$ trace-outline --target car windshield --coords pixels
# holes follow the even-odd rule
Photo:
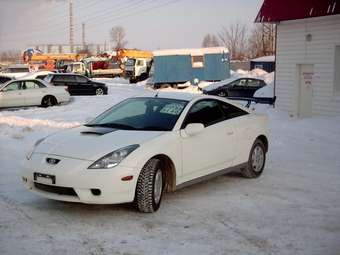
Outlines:
[[[171,131],[180,115],[188,102],[183,100],[160,98],[155,97],[151,98],[130,98],[114,106],[84,126],[95,127],[93,126],[109,127],[118,129],[131,130],[163,131]]]

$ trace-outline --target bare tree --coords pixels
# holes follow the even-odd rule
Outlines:
[[[111,29],[110,33],[111,39],[111,41],[114,46],[112,47],[116,50],[125,48],[125,47],[127,44],[128,43],[127,40],[125,40],[126,35],[125,30],[122,26],[115,26]]]
[[[275,51],[275,38],[274,34],[275,28],[273,24],[256,24],[251,31],[251,32],[248,39],[248,54],[250,58],[261,57],[259,56],[269,55],[273,55]]]
[[[242,60],[246,58],[247,40],[246,38],[247,34],[247,27],[245,24],[235,23],[233,24],[232,24],[228,27],[223,27],[221,31],[218,35],[221,42],[224,46],[228,48],[230,53],[231,59],[240,60]]]
[[[212,34],[206,34],[204,38],[203,39],[202,43],[202,47],[216,47],[220,46],[220,44],[216,35]]]

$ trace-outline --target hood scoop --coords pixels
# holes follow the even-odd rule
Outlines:
[[[117,129],[106,127],[88,127],[88,128],[80,132],[81,134],[86,135],[99,135],[99,136],[116,131],[117,131]]]

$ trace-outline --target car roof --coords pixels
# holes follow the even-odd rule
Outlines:
[[[14,82],[31,81],[36,81],[42,83],[43,85],[51,87],[51,85],[43,80],[37,79],[14,79],[16,80],[12,80],[5,82],[7,83],[1,84],[4,85],[0,87],[2,87],[10,83]]]
[[[50,73],[52,74],[48,74],[50,75],[65,76],[74,75],[79,76],[83,76],[83,75],[72,73]]]
[[[147,97],[152,98],[152,97],[157,98],[171,99],[189,101],[187,102],[203,99],[213,99],[228,103],[242,109],[247,112],[251,113],[250,109],[246,107],[245,107],[241,104],[239,102],[222,97],[212,95],[198,94],[182,92],[164,92],[156,91],[152,94],[154,95],[147,94],[135,96],[135,98],[143,98]]]

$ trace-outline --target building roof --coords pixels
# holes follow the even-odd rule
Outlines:
[[[158,50],[153,52],[154,56],[160,56],[179,55],[189,55],[194,56],[208,54],[213,54],[228,53],[228,49],[224,47],[210,47],[206,48],[201,48],[181,49],[176,49]]]
[[[255,20],[258,23],[269,22],[273,23],[283,21],[301,19],[315,17],[326,16],[340,14],[340,0],[277,0],[264,0],[261,8]]]
[[[251,62],[275,62],[275,56],[273,55],[269,56],[265,56],[253,59],[251,59]]]

